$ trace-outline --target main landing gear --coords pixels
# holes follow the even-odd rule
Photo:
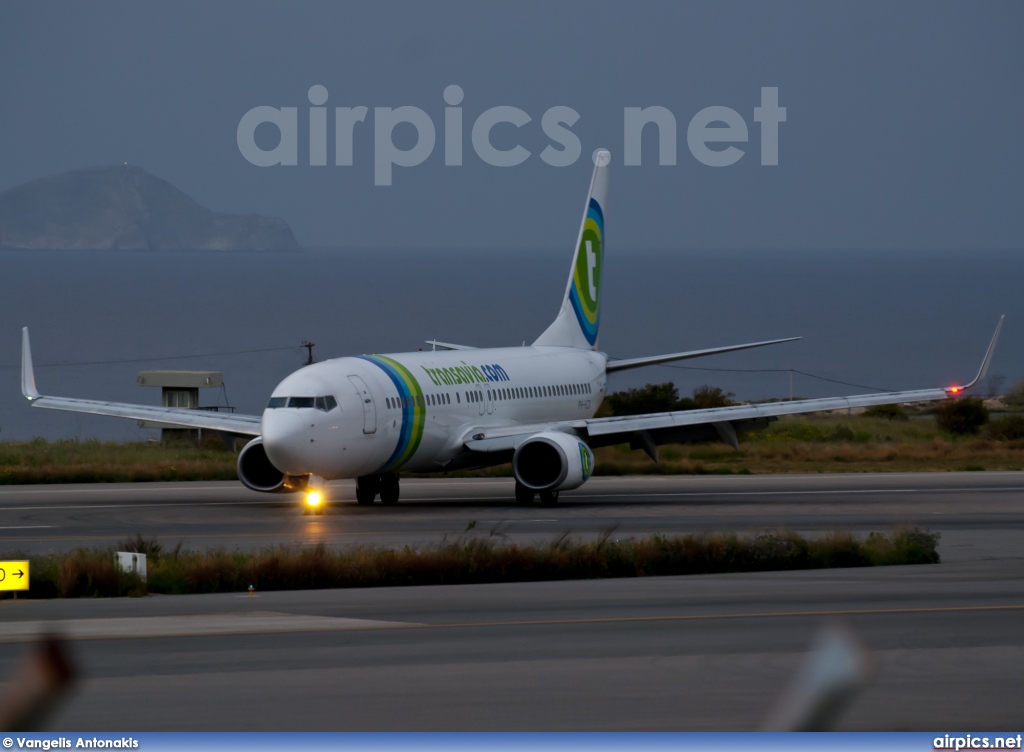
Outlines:
[[[400,489],[398,476],[394,472],[380,475],[371,475],[359,477],[356,482],[356,500],[359,505],[372,505],[379,494],[382,505],[395,505],[399,502]]]
[[[534,501],[534,497],[539,493],[524,485],[517,480],[515,486],[515,495],[516,503],[520,505],[531,505]],[[540,502],[542,506],[553,506],[558,502],[559,491],[539,491]]]

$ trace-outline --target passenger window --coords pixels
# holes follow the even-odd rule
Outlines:
[[[274,397],[270,399],[268,405],[268,409],[281,408],[286,407],[288,398],[286,397]]]

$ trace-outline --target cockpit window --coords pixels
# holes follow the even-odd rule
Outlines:
[[[315,408],[325,412],[329,412],[339,406],[335,397],[331,395],[311,397],[273,397],[268,404],[268,409],[275,408]]]

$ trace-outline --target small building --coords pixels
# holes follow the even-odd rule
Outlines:
[[[200,401],[200,388],[223,388],[223,373],[219,371],[178,371],[159,370],[140,372],[136,382],[143,387],[160,387],[162,391],[162,406],[169,407],[233,412],[235,408],[228,406],[201,406]],[[235,435],[207,429],[191,429],[178,427],[155,421],[139,420],[138,425],[143,428],[161,428],[161,440],[180,440],[198,443],[205,436],[218,436],[231,446]]]

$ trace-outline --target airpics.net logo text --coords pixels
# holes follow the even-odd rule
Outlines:
[[[330,92],[319,83],[308,90],[308,113],[297,107],[260,105],[247,111],[239,121],[236,135],[239,151],[249,163],[262,167],[300,165],[300,141],[306,141],[302,162],[313,167],[327,167],[329,146],[333,145],[333,165],[339,167],[352,167],[356,142],[372,138],[374,159],[374,185],[391,186],[395,167],[409,168],[424,164],[434,153],[438,138],[437,127],[428,112],[416,106],[374,107],[371,119],[367,105],[326,107]],[[445,167],[463,166],[467,124],[471,150],[481,162],[496,167],[514,167],[535,156],[519,143],[498,148],[491,139],[495,127],[522,129],[535,121],[532,116],[521,108],[503,105],[483,110],[468,124],[463,88],[454,84],[443,89],[443,158]],[[745,157],[751,139],[747,119],[737,110],[721,105],[705,107],[691,117],[685,130],[686,146],[694,159],[709,167],[729,167]],[[677,122],[675,114],[664,106],[623,108],[623,165],[642,165],[642,133],[649,132],[656,140],[659,166],[677,165]],[[536,157],[553,168],[573,165],[583,153],[581,141],[572,129],[582,116],[569,106],[552,106],[543,113],[538,126],[549,142]],[[759,131],[760,166],[779,165],[779,124],[786,122],[786,108],[779,105],[778,87],[762,87],[760,103],[752,107],[752,121]],[[267,149],[257,143],[256,130],[266,124],[277,131],[277,145]],[[395,144],[395,130],[404,125],[415,130],[415,141],[407,149]]]

